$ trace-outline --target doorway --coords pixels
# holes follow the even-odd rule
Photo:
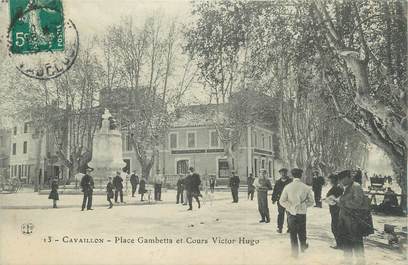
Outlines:
[[[190,160],[178,160],[176,164],[176,174],[186,174],[188,173],[189,161]]]

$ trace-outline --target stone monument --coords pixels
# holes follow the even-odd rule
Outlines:
[[[116,171],[122,172],[122,170],[127,164],[123,161],[122,152],[122,141],[121,132],[115,128],[110,128],[110,119],[112,116],[107,108],[102,116],[102,124],[100,129],[95,134],[93,141],[92,159],[88,165],[95,170],[91,174],[93,177],[96,188],[104,188],[107,182],[108,176],[114,177]]]

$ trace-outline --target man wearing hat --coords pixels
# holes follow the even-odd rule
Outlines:
[[[268,205],[268,191],[272,189],[271,183],[270,182],[268,178],[267,180],[266,174],[266,170],[262,169],[260,171],[260,178],[256,177],[254,183],[254,185],[257,191],[258,207],[259,212],[261,216],[261,220],[258,222],[263,223],[269,223],[270,221],[270,217]]]
[[[82,211],[85,209],[85,205],[87,206],[87,210],[93,210],[92,207],[92,197],[93,193],[94,183],[92,176],[90,176],[90,172],[93,170],[91,168],[87,168],[86,170],[86,174],[82,177],[80,184],[81,187],[84,195],[83,200],[81,212]]]
[[[185,183],[184,181],[186,192],[187,190],[187,198],[189,206],[190,207],[186,210],[192,210],[192,200],[194,197],[197,202],[198,206],[199,209],[200,207],[200,202],[199,198],[201,194],[200,191],[200,187],[201,181],[200,176],[197,172],[196,174],[195,171],[193,167],[189,167],[189,173],[185,179]]]
[[[299,241],[300,243],[300,249],[303,253],[308,247],[306,240],[306,215],[308,207],[313,206],[314,202],[312,190],[305,184],[301,181],[303,170],[295,168],[290,171],[293,177],[293,181],[284,188],[281,196],[279,202],[286,210],[288,213],[288,224],[289,228],[291,245],[292,249],[292,256],[297,258],[299,251]]]
[[[115,203],[118,203],[118,195],[120,195],[120,202],[123,203],[123,180],[121,176],[121,172],[117,171],[116,174],[116,175],[113,180],[113,185],[115,188]]]
[[[322,188],[325,182],[324,178],[321,176],[319,176],[319,172],[318,170],[314,170],[313,172],[312,187],[314,193],[315,205],[316,203],[315,207],[323,208],[322,207],[321,198]]]
[[[108,182],[106,187],[107,197],[107,201],[109,202],[109,206],[108,209],[111,209],[113,206],[113,204],[111,200],[114,196],[113,190],[112,177],[108,177]]]
[[[338,179],[340,183],[344,188],[344,192],[337,204],[340,208],[339,212],[338,225],[339,237],[346,261],[348,264],[352,264],[353,255],[357,260],[357,264],[365,264],[364,257],[363,232],[360,225],[361,216],[359,213],[365,211],[369,211],[369,207],[366,203],[364,192],[360,185],[354,181],[353,175],[350,170],[344,170],[338,174]]]
[[[351,172],[354,180],[354,182],[360,183],[358,184],[362,185],[363,177],[362,171],[357,167],[356,169]]]
[[[276,181],[273,191],[272,196],[272,202],[274,205],[276,201],[277,203],[278,209],[278,213],[277,222],[278,228],[277,232],[282,234],[283,225],[284,223],[285,209],[279,202],[279,200],[281,196],[283,190],[285,186],[291,182],[293,182],[292,181],[291,177],[290,179],[287,173],[289,171],[285,168],[283,168],[279,170],[280,175],[281,173],[281,178]],[[288,231],[289,233],[289,228]]]
[[[154,182],[154,200],[157,201],[161,201],[161,194],[162,186],[164,181],[164,177],[158,172],[155,176],[153,180]]]
[[[255,179],[256,178],[254,178],[252,173],[250,173],[247,179],[248,191],[248,201],[249,199],[253,200],[254,196],[255,188],[253,184]]]
[[[237,176],[234,170],[232,171],[231,172],[231,176],[229,182],[229,183],[231,190],[233,200],[232,203],[238,203],[238,192],[239,188],[240,180],[239,176]]]
[[[136,191],[137,191],[137,187],[139,184],[139,178],[136,173],[137,172],[135,169],[130,177],[130,181],[132,188],[132,196],[133,198]]]
[[[326,196],[325,202],[326,201],[329,205],[329,209],[331,217],[331,229],[334,236],[336,242],[336,246],[331,247],[337,249],[341,248],[341,242],[339,238],[338,224],[339,214],[340,208],[336,204],[341,195],[343,194],[344,190],[343,188],[339,186],[338,181],[338,177],[334,174],[330,174],[328,178],[331,184],[331,187]]]

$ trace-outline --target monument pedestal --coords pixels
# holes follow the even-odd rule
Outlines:
[[[122,152],[122,139],[120,131],[116,129],[110,129],[109,118],[112,117],[106,108],[105,112],[102,116],[102,126],[95,134],[93,142],[92,161],[88,164],[93,170],[91,174],[94,180],[95,187],[102,188],[108,183],[108,177],[114,177],[117,171],[123,172],[122,170],[127,164],[123,161]]]

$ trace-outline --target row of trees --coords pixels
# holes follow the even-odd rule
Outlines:
[[[228,102],[232,105],[237,105],[241,111],[236,112],[233,106],[228,110],[217,113],[215,123],[226,151],[226,155],[232,160],[234,153],[231,147],[235,142],[239,142],[243,129],[256,123],[265,121],[264,113],[269,111],[280,116],[280,124],[270,122],[267,126],[271,127],[280,126],[282,160],[290,167],[296,166],[307,169],[308,173],[314,168],[320,168],[325,172],[348,166],[362,165],[365,159],[344,159],[356,153],[366,158],[367,144],[356,132],[334,117],[335,110],[330,104],[330,96],[324,90],[319,79],[321,75],[317,67],[313,65],[313,58],[304,46],[305,44],[297,40],[295,35],[299,29],[290,14],[285,14],[284,10],[291,9],[286,5],[247,1],[218,1],[195,3],[193,12],[197,17],[197,21],[186,33],[188,42],[185,49],[196,62],[200,70],[200,78],[212,97],[214,103],[221,106]],[[247,94],[272,96],[280,101],[259,104],[259,97],[251,101]],[[268,104],[278,104],[278,110],[269,108]],[[245,97],[236,97],[244,92]]]
[[[247,89],[249,83],[253,89],[279,98],[281,102],[281,148],[284,160],[291,166],[298,166],[309,170],[313,167],[321,167],[325,172],[348,167],[361,166],[366,156],[368,142],[377,145],[390,157],[404,196],[406,196],[407,162],[407,111],[408,107],[406,91],[407,37],[406,17],[407,5],[406,1],[350,1],[346,0],[328,1],[291,1],[256,2],[252,1],[220,1],[195,3],[193,12],[196,16],[196,22],[187,33],[187,52],[196,59],[201,72],[200,78],[209,88],[210,93],[215,94],[215,103],[224,102],[236,91]],[[407,197],[402,197],[403,208]]]

